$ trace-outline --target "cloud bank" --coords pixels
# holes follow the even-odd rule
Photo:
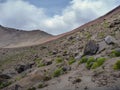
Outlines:
[[[51,16],[47,15],[46,12],[45,8],[40,8],[36,6],[31,4],[27,1],[23,0],[7,0],[4,2],[0,2],[0,24],[4,25],[4,26],[16,28],[20,29],[29,30],[39,29],[55,35],[63,33],[71,30],[83,24],[100,16],[106,13],[120,4],[120,1],[118,0],[74,0],[70,1],[70,2],[69,6],[65,6],[67,7],[63,10],[61,15],[56,15],[58,14]]]

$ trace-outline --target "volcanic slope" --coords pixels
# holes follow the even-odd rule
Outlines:
[[[0,88],[3,90],[120,90],[120,6],[119,6],[113,10],[105,15],[74,30],[70,32],[57,36],[56,35],[53,39],[41,44],[26,47],[12,48],[1,48],[0,51]]]

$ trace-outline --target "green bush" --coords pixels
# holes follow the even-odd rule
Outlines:
[[[72,57],[71,57],[69,61],[68,60],[69,65],[73,64],[76,60]]]
[[[61,75],[63,71],[62,68],[60,68],[56,69],[53,73],[53,77],[57,77]]]
[[[115,50],[112,51],[110,56],[115,57],[119,57],[120,56],[120,52]]]
[[[116,70],[120,70],[120,60],[119,60],[113,65],[113,69]]]
[[[86,66],[89,70],[95,61],[94,57],[89,57],[86,63]]]
[[[45,66],[45,65],[41,59],[40,58],[36,58],[38,59],[35,59],[35,64],[36,62],[38,68],[39,67]]]
[[[42,67],[46,65],[41,61],[40,61],[37,66],[40,67]]]
[[[105,63],[106,58],[101,57],[97,59],[93,64],[91,68],[94,69],[95,69],[101,66],[102,64],[103,66],[104,61]]]
[[[91,69],[97,69],[95,68],[99,67],[97,62],[94,62],[92,66],[91,65]]]
[[[97,62],[99,67],[100,66],[106,61],[106,58],[101,57],[99,58],[98,58],[96,62]]]
[[[91,32],[85,32],[85,34],[84,34],[88,40],[92,35],[89,33]]]
[[[64,60],[62,58],[58,57],[56,59],[56,63],[60,63]]]
[[[88,58],[84,56],[84,57],[81,58],[79,62],[79,64],[86,63],[88,59]]]

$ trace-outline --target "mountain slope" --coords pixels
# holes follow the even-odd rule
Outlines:
[[[0,51],[0,72],[1,70],[0,77],[0,81],[1,87],[3,84],[2,90],[15,90],[16,88],[19,90],[119,90],[120,88],[120,38],[120,6],[115,9],[104,16],[99,18],[80,27],[72,31],[55,37],[49,40],[48,40],[44,43],[27,47],[11,48],[1,48]],[[6,79],[5,76],[9,76],[10,77]]]
[[[42,43],[42,42],[51,37],[53,36],[49,34],[39,30],[29,31],[24,31],[11,28],[7,28],[7,27],[0,26],[0,47],[4,48],[7,47],[11,48],[12,47],[16,47],[29,46]]]

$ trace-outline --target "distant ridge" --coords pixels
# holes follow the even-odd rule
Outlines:
[[[6,47],[19,47],[33,45],[40,43],[39,44],[43,42],[41,41],[44,41],[48,38],[52,37],[52,35],[40,30],[37,30],[27,31],[11,28],[5,27],[1,25],[0,26],[0,46],[1,48]]]

